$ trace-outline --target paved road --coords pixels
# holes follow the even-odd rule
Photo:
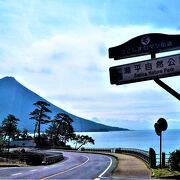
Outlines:
[[[0,168],[0,179],[39,179],[43,180],[54,179],[93,179],[97,178],[106,177],[110,178],[112,169],[116,166],[116,162],[115,158],[108,156],[104,155],[83,153],[67,152],[63,152],[65,159],[62,161],[53,165],[28,167],[18,167]]]

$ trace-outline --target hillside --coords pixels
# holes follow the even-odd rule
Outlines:
[[[34,103],[40,100],[43,101],[50,103],[50,107],[49,109],[53,112],[52,113],[48,115],[53,118],[57,113],[65,113],[69,115],[73,120],[73,126],[76,132],[77,131],[82,131],[86,132],[95,131],[113,131],[128,130],[123,128],[113,127],[102,124],[97,123],[92,121],[81,118],[69,113],[58,107],[52,104],[27,88],[19,83],[15,78],[11,77],[5,77],[1,79],[0,80],[0,123],[1,123],[3,119],[7,117],[8,114],[12,114],[16,116],[16,117],[20,119],[19,126],[20,129],[26,128],[31,132],[33,131],[34,127],[34,120],[30,120],[29,117],[29,113],[33,111],[34,109],[33,103]]]

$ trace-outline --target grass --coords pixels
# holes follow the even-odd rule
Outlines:
[[[153,177],[157,177],[158,178],[162,177],[173,176],[180,175],[180,171],[173,171],[168,168],[161,168],[163,169],[157,168],[159,169],[152,169],[152,173]]]
[[[23,162],[16,160],[8,159],[8,160],[5,158],[0,157],[0,167],[6,166],[4,167],[9,166],[27,166],[25,162]]]

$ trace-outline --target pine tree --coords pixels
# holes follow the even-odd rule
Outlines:
[[[9,147],[10,139],[14,139],[19,130],[18,131],[17,126],[19,119],[14,116],[15,115],[9,114],[2,122],[1,130],[3,133],[4,139],[5,141],[8,137],[8,153],[9,151]]]
[[[51,118],[47,115],[45,114],[47,113],[51,113],[51,111],[46,107],[50,106],[50,104],[46,102],[42,101],[37,101],[37,102],[33,104],[36,108],[33,112],[30,113],[30,119],[34,119],[36,121],[35,125],[36,123],[35,127],[35,131],[37,130],[38,135],[37,140],[37,144],[40,145],[41,143],[41,135],[40,137],[41,129],[41,124],[45,124],[46,123],[51,122],[50,119]],[[35,133],[34,134],[35,136]]]

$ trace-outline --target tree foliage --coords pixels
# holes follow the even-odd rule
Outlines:
[[[175,151],[174,150],[171,154],[170,152],[169,163],[171,169],[174,170],[180,171],[180,149]]]
[[[20,135],[23,140],[24,140],[28,139],[29,135],[28,134],[28,129],[24,128]]]
[[[18,131],[17,126],[19,119],[14,116],[15,115],[10,114],[2,121],[1,132],[2,130],[4,140],[6,140],[7,138],[8,142],[8,152],[9,150],[9,145],[10,139],[15,139],[17,133],[19,133],[19,129]]]
[[[2,151],[5,145],[5,143],[3,137],[4,133],[2,127],[0,125],[0,151]]]
[[[36,121],[35,125],[34,136],[35,138],[35,133],[37,132],[38,134],[37,143],[40,144],[41,138],[40,140],[41,136],[40,137],[41,129],[41,124],[44,124],[50,122],[50,117],[45,113],[51,113],[51,112],[47,107],[51,106],[50,105],[49,103],[42,101],[37,101],[37,102],[33,104],[36,108],[34,111],[30,113],[30,119],[34,119]]]
[[[9,114],[2,122],[2,126],[1,128],[3,132],[4,139],[9,138],[10,140],[10,138],[14,139],[16,134],[19,132],[17,128],[17,126],[19,119],[14,116],[15,115]]]
[[[76,135],[75,139],[76,143],[76,147],[78,143],[79,144],[81,145],[76,149],[79,149],[84,145],[88,143],[95,144],[95,143],[93,138],[88,136],[89,135]]]
[[[62,113],[58,113],[54,118],[53,122],[52,123],[46,131],[46,132],[49,136],[52,142],[56,145],[59,143],[57,142],[63,142],[64,145],[66,145],[66,142],[70,140],[75,136],[74,134],[74,130],[72,124],[73,120],[66,114]]]
[[[34,137],[34,141],[35,141],[37,145],[49,146],[54,145],[66,146],[67,142],[71,140],[75,141],[77,147],[77,144],[81,145],[77,148],[79,149],[82,146],[88,143],[90,143],[94,144],[94,140],[90,137],[86,135],[76,135],[74,131],[72,123],[73,123],[73,119],[68,115],[64,113],[59,113],[55,115],[53,120],[51,120],[47,113],[52,113],[49,109],[50,104],[46,102],[42,101],[38,101],[32,105],[36,106],[35,107],[34,111],[33,111],[29,114],[31,119],[35,120]],[[0,150],[3,146],[5,140],[8,141],[8,152],[9,150],[9,143],[11,139],[14,140],[20,139],[25,140],[30,138],[29,134],[28,136],[28,131],[25,127],[21,132],[17,127],[19,119],[14,116],[15,115],[10,114],[2,121],[2,125],[0,127]],[[41,134],[41,124],[45,124],[47,123],[51,123],[47,129],[46,128],[45,134]]]

